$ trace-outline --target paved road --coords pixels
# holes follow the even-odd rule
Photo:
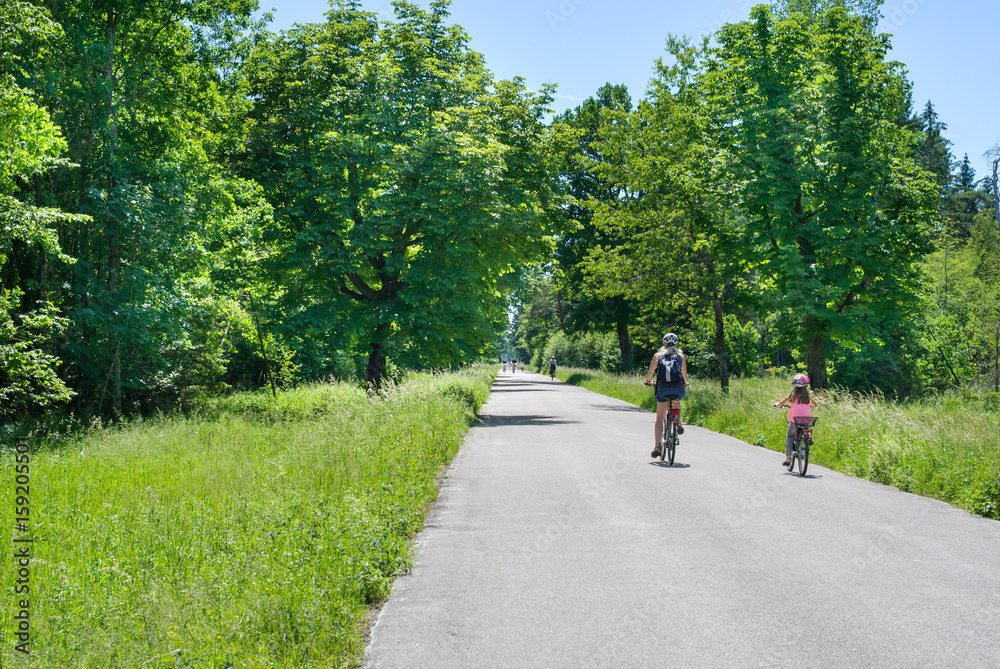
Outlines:
[[[674,468],[650,461],[652,415],[636,407],[532,374],[499,377],[480,424],[470,432],[443,485],[439,500],[418,540],[413,573],[399,579],[373,630],[365,665],[373,669],[503,667],[956,667],[1000,668],[1000,523],[974,517],[943,504],[812,466],[805,480],[784,471],[780,455],[692,426],[680,442]]]

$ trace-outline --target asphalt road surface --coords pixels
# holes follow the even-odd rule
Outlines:
[[[479,425],[473,428],[443,483],[440,498],[417,541],[413,573],[400,578],[374,626],[366,658],[366,667],[420,669],[487,667],[917,667],[1000,668],[1000,525],[934,501],[812,466],[804,479],[781,468],[783,456],[697,427],[687,427],[672,468],[651,460],[653,415],[633,406],[535,374],[500,375]]]

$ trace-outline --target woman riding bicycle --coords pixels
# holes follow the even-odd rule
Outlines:
[[[663,346],[652,358],[645,382],[647,386],[654,386],[652,379],[656,376],[656,390],[657,410],[654,431],[654,449],[650,457],[658,457],[660,453],[660,441],[668,409],[673,408],[680,409],[680,401],[685,396],[688,383],[688,375],[685,357],[682,350],[678,348],[679,338],[675,333],[667,333],[662,340]],[[675,379],[666,377],[671,369],[679,369],[680,377]],[[684,430],[678,419],[677,434],[683,434]]]
[[[555,356],[554,355],[549,358],[549,370],[550,378],[554,379],[556,369],[557,365]]]
[[[811,410],[817,406],[816,402],[811,398],[808,388],[810,381],[806,374],[796,374],[792,380],[793,390],[783,399],[773,405],[776,407],[789,406],[790,410],[788,416],[789,425],[786,434],[786,441],[785,445],[786,457],[783,466],[788,467],[791,463],[793,445],[796,433],[796,418],[801,422],[811,418]]]

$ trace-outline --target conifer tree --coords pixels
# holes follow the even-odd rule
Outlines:
[[[942,208],[946,234],[956,241],[961,242],[968,240],[976,224],[976,217],[987,205],[987,198],[984,192],[976,188],[977,184],[975,171],[966,154],[960,164],[951,186],[947,191]]]
[[[951,151],[951,143],[943,134],[948,125],[940,121],[932,103],[929,99],[920,117],[923,140],[918,150],[917,161],[920,166],[933,175],[943,195],[952,182],[952,169],[953,157]]]
[[[956,176],[956,188],[961,192],[967,191],[975,188],[976,182],[976,173],[972,166],[967,153],[966,153],[959,167],[958,173]]]

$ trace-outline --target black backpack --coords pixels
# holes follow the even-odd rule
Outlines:
[[[682,359],[680,355],[675,353],[673,354],[662,353],[659,357],[657,365],[657,386],[679,386],[684,384],[682,372]]]

